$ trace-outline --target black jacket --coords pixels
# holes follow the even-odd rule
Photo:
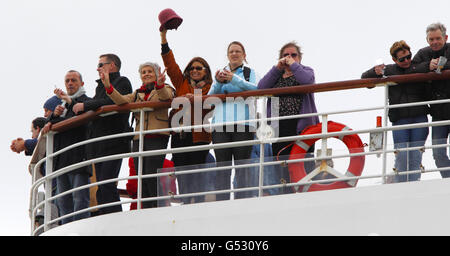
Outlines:
[[[89,138],[93,138],[120,133],[126,132],[130,130],[129,121],[129,113],[120,113],[118,114],[108,115],[97,119],[91,122],[89,129]],[[115,154],[130,152],[130,139],[126,137],[120,137],[122,138],[111,139],[89,144],[88,151],[88,155],[89,159]],[[95,95],[92,100],[86,101],[84,104],[85,111],[95,110],[102,106],[109,105],[115,105],[113,101],[108,96],[101,80],[96,80],[97,84]],[[132,87],[129,79],[125,77],[121,77],[119,72],[110,74],[110,80],[115,89],[124,95],[132,93]]]
[[[88,125],[85,124],[63,132],[56,134],[54,138],[54,152],[79,142],[85,141],[87,138],[87,129]],[[54,162],[54,170],[55,170],[77,163],[87,160],[86,151],[86,146],[79,146],[63,153],[55,157]],[[71,105],[67,104],[64,106],[67,110],[65,117],[57,117],[52,114],[49,118],[49,122],[53,124],[75,116],[75,114],[72,109],[75,104],[84,102],[91,99],[84,94],[76,99],[73,99]],[[86,166],[75,170],[72,172],[85,172],[92,176],[92,170]]]
[[[390,105],[426,101],[426,83],[403,83],[398,85],[389,86],[388,93],[389,103]],[[419,106],[400,108],[389,109],[388,115],[391,122],[394,122],[400,119],[413,117],[427,115],[429,111],[428,105]],[[396,75],[402,75],[411,73],[411,69],[404,69],[400,67],[396,64],[390,64],[385,66],[385,76]],[[363,73],[361,78],[372,78],[383,77],[376,74],[374,68],[373,68]]]
[[[413,72],[420,73],[425,73],[430,72],[429,68],[429,64],[432,59],[438,58],[441,56],[445,56],[448,60],[443,69],[450,69],[450,43],[446,43],[442,49],[438,51],[432,51],[431,47],[427,47],[420,49],[414,57],[412,63]],[[450,99],[450,80],[440,80],[438,81],[433,81],[428,85],[429,100]],[[444,104],[431,104],[431,114],[434,120],[446,120],[450,119],[450,103]]]

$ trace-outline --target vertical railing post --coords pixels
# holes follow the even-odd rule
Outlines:
[[[51,203],[49,200],[50,197],[52,197],[52,179],[47,177],[53,172],[53,157],[47,157],[52,154],[53,154],[54,138],[54,132],[49,132],[47,133],[46,144],[46,168],[45,173],[46,177],[45,182],[45,192],[44,215],[44,232],[49,230],[50,228],[48,224],[49,221],[51,221]]]
[[[264,143],[263,138],[265,137],[259,138],[260,140],[260,154],[259,175],[259,189],[258,196],[261,197],[263,196],[263,188],[264,169],[264,165],[263,165],[265,157]],[[262,108],[261,115],[259,120],[260,126],[259,126],[261,130],[266,129],[267,123],[267,119],[266,121],[267,115],[267,99],[266,97],[262,97]]]
[[[137,174],[138,178],[137,195],[137,209],[139,210],[141,209],[142,191],[142,175],[143,163],[143,159],[142,155],[139,155],[138,160],[138,167]],[[145,112],[143,108],[140,111],[140,121],[139,142],[139,153],[143,152],[144,142],[144,137],[143,133],[144,129],[144,116]]]
[[[324,114],[323,116],[322,114],[322,134],[328,132],[328,115]],[[327,155],[327,139],[328,138],[324,137],[322,139],[321,153],[321,157],[326,157]]]
[[[387,146],[387,131],[383,131],[383,136],[382,140],[383,146],[383,150],[382,177],[382,184],[385,184],[387,180],[386,178],[387,158],[387,152],[386,154]],[[385,85],[385,91],[384,96],[385,94],[384,107],[383,126],[386,127],[387,127],[388,107],[389,85]]]
[[[31,227],[31,235],[33,235],[33,233],[36,227],[35,224],[35,220],[36,214],[34,210],[37,204],[37,200],[36,200],[38,188],[35,188],[31,190],[30,209]],[[40,166],[34,165],[32,168],[32,184],[33,186],[36,181],[36,173],[37,167],[41,167]]]

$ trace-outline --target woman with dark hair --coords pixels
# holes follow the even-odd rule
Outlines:
[[[314,70],[310,67],[301,64],[302,54],[300,47],[294,42],[289,42],[282,47],[279,52],[279,58],[277,64],[259,81],[258,86],[259,89],[288,87],[315,83],[315,79]],[[313,113],[317,112],[313,93],[300,94],[279,96],[279,101],[278,116],[286,116]],[[285,137],[298,135],[308,126],[317,124],[319,120],[317,116],[311,117],[288,119],[278,121],[278,127],[272,124],[273,128],[278,128],[278,137]],[[289,146],[292,142],[288,141],[286,142],[278,142],[272,144],[272,150],[274,156],[280,155],[280,159],[287,159],[291,151]],[[281,178],[289,182],[289,172],[287,167],[281,167]],[[267,108],[268,116],[276,116],[277,113],[272,113],[272,104],[269,98]],[[304,163],[307,171],[312,171],[314,163],[313,161],[309,161]],[[314,153],[314,147],[310,147],[309,153]],[[285,190],[286,194],[292,190]]]
[[[407,74],[413,72],[411,59],[412,55],[409,46],[402,40],[394,43],[391,47],[390,53],[395,64],[383,65],[385,64],[378,65],[363,73],[361,78],[373,78],[385,76]],[[426,85],[422,83],[404,83],[393,86],[389,86],[388,91],[389,105],[426,101],[427,91]],[[389,109],[388,116],[393,125],[401,125],[428,122],[427,115],[429,111],[428,105],[421,105],[409,107]],[[393,131],[394,148],[402,148],[423,146],[429,133],[428,127],[421,128],[398,130]],[[419,150],[413,150],[409,151],[400,151],[395,158],[395,167],[399,172],[420,170],[422,154]],[[420,179],[421,173],[415,173],[406,175],[397,175],[395,178],[396,182],[415,181]]]
[[[202,96],[207,94],[212,84],[212,79],[211,70],[207,61],[200,57],[193,58],[187,65],[183,72],[181,70],[175,59],[173,51],[169,48],[167,40],[167,30],[165,29],[160,32],[161,38],[162,56],[168,75],[176,89],[176,96],[191,99],[195,96]],[[208,145],[211,141],[211,134],[203,128],[197,128],[195,129],[183,130],[179,132],[172,132],[171,148],[176,148],[203,145]],[[199,151],[194,151],[178,153],[174,153],[172,160],[178,171],[183,166],[187,169],[199,168],[192,165],[203,165],[210,150],[201,150]],[[207,182],[208,173],[194,173],[181,175],[177,176],[180,194],[200,192],[200,188],[204,187],[203,183]],[[180,119],[176,126],[182,126],[201,125],[205,116],[208,112],[202,109],[200,113],[194,112],[194,105],[191,101],[191,108],[183,111],[190,111],[190,120]],[[195,202],[204,202],[204,196],[193,197]],[[190,203],[191,197],[183,197],[184,204]],[[172,109],[171,116],[174,116],[176,112],[181,111],[181,109]],[[196,115],[202,119],[195,118]]]
[[[244,60],[246,63],[246,54],[244,46],[240,42],[234,41],[229,44],[227,50],[227,55],[229,62],[227,66],[221,70],[217,71],[215,76],[216,82],[212,85],[208,94],[225,94],[235,92],[240,92],[250,90],[256,90],[257,77],[254,69],[244,66]],[[230,122],[250,120],[250,114],[254,115],[256,111],[251,109],[254,107],[254,102],[248,99],[244,100],[237,98],[231,102],[227,101],[220,104],[215,105],[212,123],[216,124]],[[246,122],[244,123],[218,126],[214,128],[212,135],[212,140],[214,144],[240,141],[253,140],[256,127],[254,122]],[[252,145],[248,146],[214,149],[218,167],[229,165],[234,158],[235,164],[242,164],[242,160],[247,160],[251,158]],[[235,188],[253,187],[258,185],[253,174],[254,169],[246,168],[235,169]],[[222,170],[217,172],[216,177],[216,189],[221,190],[230,189],[231,170]],[[254,196],[256,191],[251,191],[247,192],[236,192],[234,198],[242,198]],[[217,200],[226,200],[230,198],[230,193],[222,193],[216,195]]]

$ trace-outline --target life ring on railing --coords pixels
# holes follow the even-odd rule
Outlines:
[[[327,184],[323,184],[315,183],[304,187],[300,185],[297,191],[314,191],[327,190],[352,187],[356,186],[358,180],[356,179],[346,181],[337,181]],[[290,153],[289,160],[304,158],[307,151],[319,138],[311,138],[313,139],[300,140],[296,141],[293,145]],[[350,134],[352,135],[338,136],[333,137],[344,142],[350,153],[355,153],[364,152],[364,145],[357,134]],[[348,169],[345,175],[351,177],[360,176],[364,168],[365,156],[354,156],[350,157],[350,161]],[[297,162],[293,163],[289,163],[288,167],[290,175],[291,182],[297,182],[303,179],[307,174],[304,166],[304,162]],[[328,121],[328,132],[336,132],[350,130],[352,130],[345,125],[332,121]],[[318,134],[322,132],[322,123],[319,123],[308,127],[302,131],[301,135],[305,135]]]

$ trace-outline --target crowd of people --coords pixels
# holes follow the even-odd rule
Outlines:
[[[301,64],[302,54],[300,46],[292,41],[280,47],[278,61],[260,80],[255,70],[247,65],[245,46],[236,40],[228,44],[226,53],[229,63],[214,73],[204,57],[193,57],[182,71],[176,60],[174,50],[170,48],[167,38],[168,29],[161,29],[161,54],[164,65],[164,70],[155,62],[144,62],[138,69],[142,83],[138,90],[133,90],[130,80],[120,73],[122,62],[116,54],[104,54],[99,57],[97,68],[99,75],[94,97],[86,96],[82,74],[72,69],[65,74],[65,90],[55,89],[54,96],[44,104],[45,117],[33,120],[31,141],[18,138],[11,143],[11,150],[18,153],[23,151],[31,155],[39,133],[44,134],[51,130],[52,125],[102,106],[135,102],[167,102],[180,97],[191,100],[199,96],[211,95],[262,89],[315,84],[314,68]],[[193,114],[179,119],[178,125],[199,125],[204,123],[211,111],[211,124],[227,123],[210,132],[205,129],[185,129],[144,134],[142,147],[144,151],[166,149],[170,144],[171,149],[251,140],[255,138],[256,123],[251,122],[252,104],[242,101],[226,101],[214,106],[213,110],[202,109],[200,121]],[[363,73],[361,78],[368,78],[417,73],[425,73],[450,67],[449,62],[438,68],[439,57],[450,58],[449,46],[445,26],[439,22],[427,26],[426,33],[429,46],[419,50],[415,55],[404,40],[395,42],[389,51],[395,64],[378,65]],[[168,165],[165,154],[138,157],[129,160],[135,171],[142,164],[142,175],[157,173],[158,169],[169,166],[180,169],[190,167],[230,166],[233,160],[238,163],[259,155],[259,147],[249,146],[214,148],[215,161],[208,149],[172,153],[172,165]],[[258,186],[258,168],[236,168],[233,182],[231,168],[215,172],[191,173],[178,178],[178,189],[181,194],[207,191],[212,189],[208,185],[213,184],[214,190],[228,190],[232,181],[237,188]],[[75,128],[55,134],[54,141],[55,151],[88,139],[132,131],[128,113],[119,113],[99,118]],[[140,150],[139,134],[131,139],[127,137],[120,137],[73,148],[56,156],[53,162],[55,170],[90,159]],[[389,105],[450,98],[450,80],[441,80],[428,83],[404,83],[389,87]],[[123,159],[100,162],[64,173],[56,178],[56,195],[88,183],[94,169],[97,182],[118,178]],[[394,126],[427,122],[429,113],[433,121],[450,120],[450,103],[391,108],[388,116]],[[288,116],[318,112],[313,93],[278,96],[278,113],[273,113],[271,101],[267,103],[268,116]],[[179,116],[181,111],[193,113],[195,109],[193,104],[191,109],[161,108],[145,112],[144,121],[139,114],[133,114],[134,131],[147,131],[170,128],[172,118]],[[89,207],[90,196],[87,188],[58,198],[56,202],[60,216]],[[395,148],[423,146],[429,133],[428,127],[392,131]],[[302,118],[280,120],[276,129],[278,138],[299,135],[306,127],[319,123],[318,116]],[[422,152],[418,150],[399,151],[396,157],[395,166],[398,172],[420,169]],[[96,198],[98,205],[119,202],[120,198],[116,182],[98,184]],[[289,182],[289,172],[286,166],[277,166],[265,172],[264,185],[278,184],[283,180]],[[282,159],[288,159],[290,142],[276,142],[264,148],[265,157],[278,156]],[[433,145],[446,144],[450,133],[450,125],[431,127]],[[142,182],[142,199],[158,196],[158,178],[144,178]],[[433,148],[433,155],[437,167],[450,167],[450,161],[445,147]],[[120,204],[99,208],[98,215],[123,211]],[[420,180],[420,173],[396,176],[397,182]],[[257,191],[242,191],[233,194],[235,199],[256,196]],[[90,213],[86,211],[68,218],[64,218],[62,223],[89,217]],[[143,200],[141,208],[157,207],[156,200]],[[216,200],[230,200],[229,191],[216,194]],[[308,171],[314,170],[314,160],[304,164]],[[203,202],[205,197],[194,197],[193,202]],[[450,177],[450,172],[441,171],[443,178]],[[280,193],[279,190],[269,189],[265,193]],[[182,200],[185,204],[192,202],[190,198]],[[314,146],[307,153],[314,154]],[[291,193],[291,188],[282,193]],[[168,76],[172,84],[166,82]],[[136,197],[135,188],[132,197]]]

